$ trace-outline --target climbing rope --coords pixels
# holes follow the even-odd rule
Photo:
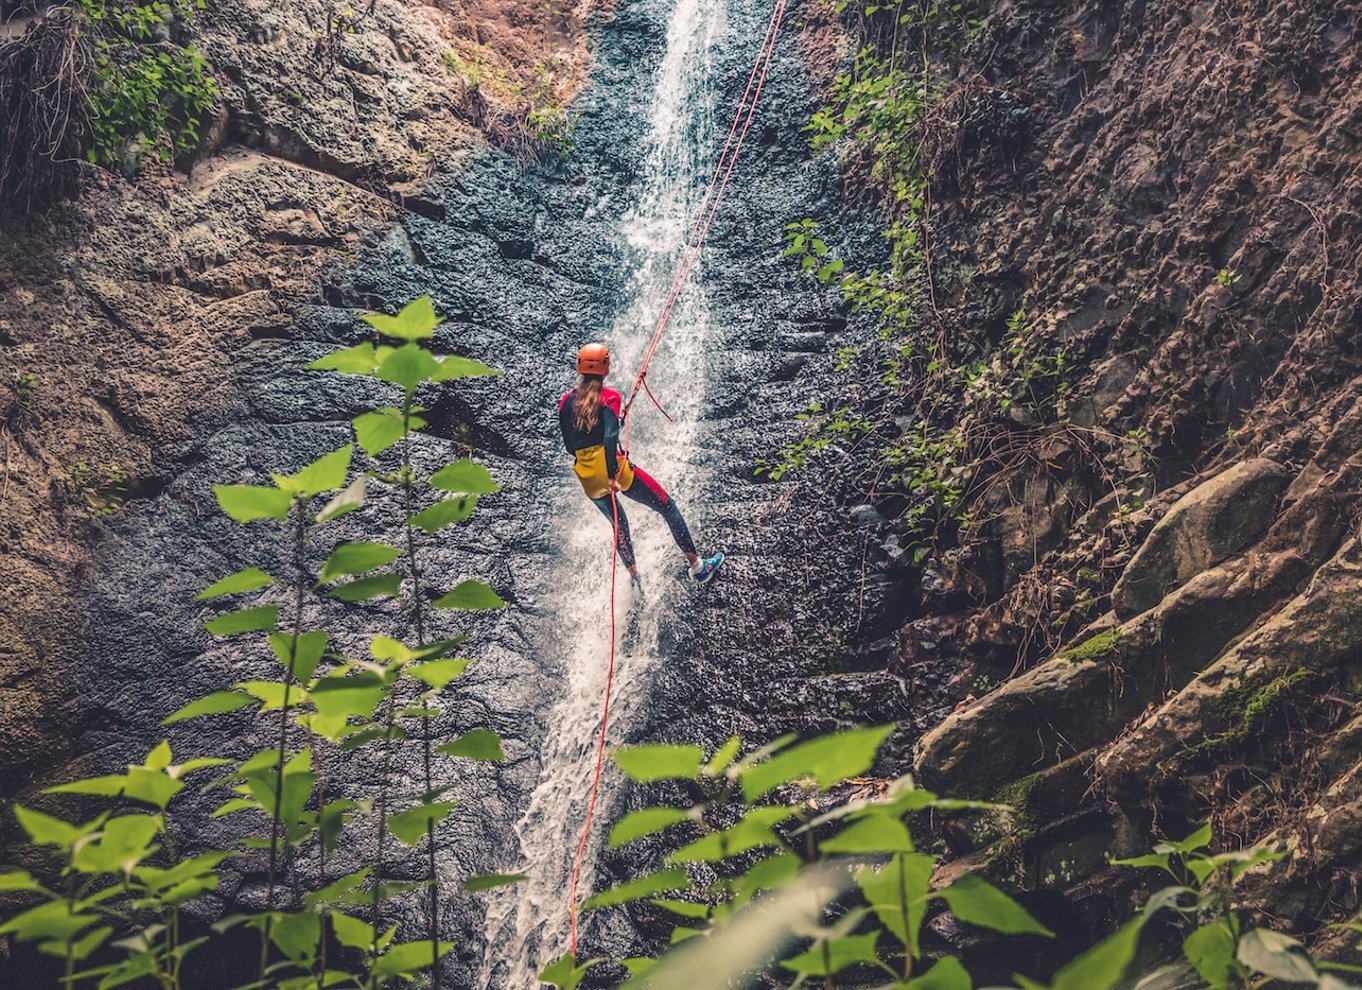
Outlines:
[[[776,0],[756,59],[699,209],[664,303],[643,356],[637,376],[621,411],[624,421],[620,444],[627,456],[630,419],[626,415],[641,388],[667,419],[672,419],[648,387],[646,380],[649,365],[666,330],[671,316],[696,262],[732,175],[737,158],[754,118],[785,12],[787,0]],[[578,910],[577,889],[595,810],[601,779],[616,658],[616,629],[615,608],[620,532],[617,493],[611,491],[613,533],[610,590],[610,645],[606,681],[593,776],[585,820],[572,868],[569,888],[570,954],[575,964],[577,953]]]

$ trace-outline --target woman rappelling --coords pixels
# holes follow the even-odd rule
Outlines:
[[[559,404],[559,420],[566,452],[574,457],[574,470],[586,494],[613,524],[618,519],[617,552],[635,584],[640,582],[626,514],[615,497],[618,493],[660,514],[668,524],[674,540],[688,562],[690,575],[702,585],[709,582],[724,559],[722,551],[701,559],[680,509],[660,484],[640,468],[631,465],[625,452],[619,449],[623,397],[616,391],[603,386],[610,367],[610,354],[605,344],[593,343],[580,348],[577,359],[578,380],[575,388],[564,395]]]

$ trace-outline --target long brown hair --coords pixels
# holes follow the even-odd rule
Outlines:
[[[575,424],[580,431],[587,432],[595,428],[599,420],[602,401],[603,375],[581,375],[573,392],[573,412]]]

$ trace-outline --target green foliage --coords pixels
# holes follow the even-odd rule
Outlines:
[[[239,525],[277,528],[283,552],[266,567],[246,566],[204,588],[197,601],[247,600],[205,621],[207,633],[256,642],[275,673],[194,699],[164,718],[167,726],[199,718],[240,719],[241,735],[262,731],[272,744],[238,759],[198,757],[174,764],[169,742],[156,746],[141,766],[52,788],[50,793],[114,801],[109,810],[84,823],[16,805],[16,820],[33,843],[57,849],[62,866],[52,884],[22,872],[0,876],[0,887],[32,898],[0,931],[65,960],[65,986],[114,987],[146,978],[167,990],[181,989],[181,966],[205,939],[180,940],[182,906],[216,888],[225,863],[251,849],[269,853],[263,908],[246,918],[224,920],[220,931],[242,922],[259,932],[261,947],[254,985],[284,988],[389,986],[429,974],[435,983],[450,943],[439,939],[440,878],[434,860],[456,802],[442,797],[457,781],[456,762],[438,765],[439,758],[502,760],[501,738],[479,727],[441,745],[429,730],[451,686],[470,662],[449,656],[462,638],[429,639],[432,625],[420,564],[425,535],[412,521],[419,501],[442,503],[444,492],[460,492],[468,518],[478,498],[499,490],[488,472],[465,457],[424,478],[411,459],[415,393],[428,384],[493,371],[465,357],[432,355],[423,345],[440,321],[428,297],[391,316],[370,314],[368,324],[402,344],[353,347],[315,363],[397,386],[402,403],[379,410],[398,430],[380,450],[399,445],[396,466],[372,464],[352,480],[354,447],[348,443],[289,474],[272,474],[271,485],[218,485],[214,490],[220,508]],[[363,602],[377,596],[406,596],[412,628],[410,642],[374,635],[364,660],[328,650],[330,634],[313,625],[324,601]],[[215,766],[220,776],[206,788],[226,791],[211,816],[233,823],[236,847],[183,857],[175,853],[170,817],[187,778]],[[402,547],[363,541],[339,542],[318,553],[334,519],[350,512],[387,506],[406,535]],[[328,769],[362,748],[375,749],[376,794],[327,794]],[[426,896],[429,928],[410,941],[396,941],[401,925],[382,926],[393,898]],[[380,882],[393,841],[423,851],[428,869],[421,883]],[[425,773],[420,795],[398,793],[389,779],[395,748],[419,744]],[[503,601],[484,583],[466,579],[435,603],[458,609],[501,607]],[[372,850],[370,863],[337,879],[330,859],[342,843]],[[318,864],[323,890],[303,892],[293,871],[299,859]],[[466,891],[484,890],[518,880],[516,876],[493,875],[467,882]],[[342,960],[326,959],[329,939],[351,950]],[[355,423],[362,449],[366,436],[366,412]],[[367,922],[347,912],[367,909]]]
[[[207,63],[193,45],[179,45],[166,41],[175,22],[191,20],[196,7],[202,9],[204,0],[191,3],[186,0],[79,0],[85,31],[94,46],[93,70],[88,91],[93,142],[86,155],[92,163],[111,166],[127,159],[135,163],[149,153],[166,160],[193,150],[198,143],[201,120],[220,94]]]

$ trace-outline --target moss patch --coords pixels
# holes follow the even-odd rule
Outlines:
[[[1073,662],[1079,662],[1106,659],[1114,652],[1122,637],[1121,628],[1112,628],[1096,634],[1078,645],[1059,654],[1059,658]]]

